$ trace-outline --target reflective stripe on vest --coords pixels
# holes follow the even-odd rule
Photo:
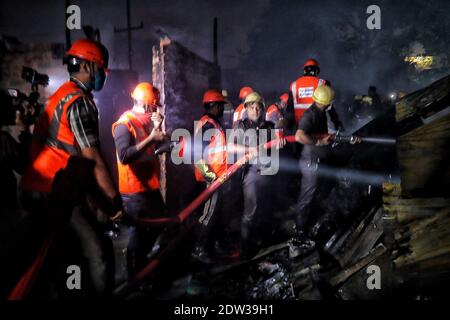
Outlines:
[[[305,110],[309,108],[312,104],[314,102],[312,98],[314,91],[317,87],[326,83],[326,81],[317,77],[311,76],[303,76],[294,81],[291,85],[291,90],[294,104],[295,122],[297,126]]]
[[[272,116],[272,114],[276,114],[280,119],[282,117],[282,113],[276,104],[273,104],[267,109],[266,114],[266,120],[269,121],[269,116]]]
[[[46,107],[36,123],[33,135],[33,141],[31,147],[31,156],[30,163],[25,170],[21,182],[22,188],[29,191],[46,192],[50,192],[55,175],[61,169],[65,168],[71,155],[78,154],[77,144],[69,122],[67,118],[67,112],[75,100],[86,95],[74,82],[68,81],[61,86],[53,95],[49,97]]]
[[[144,150],[148,159],[139,161],[139,158],[127,164],[123,164],[116,153],[117,160],[119,187],[119,192],[122,194],[135,194],[153,190],[158,190],[160,187],[160,167],[159,158],[154,156],[154,147],[149,146]],[[119,125],[125,125],[135,140],[136,145],[148,137],[149,133],[144,124],[132,111],[126,111],[112,126],[113,138],[115,135],[115,128]]]
[[[247,115],[246,114],[245,108],[243,103],[241,103],[236,109],[234,113],[233,114],[233,125],[238,121],[243,119],[246,118]]]
[[[36,132],[33,136],[33,142],[46,145],[52,147],[62,150],[72,155],[78,155],[78,149],[73,145],[58,139],[58,135],[61,123],[61,119],[63,114],[64,108],[66,104],[70,105],[77,99],[84,94],[80,91],[76,91],[71,93],[70,93],[60,100],[58,104],[53,113],[51,122],[48,128],[47,134],[43,133]]]
[[[283,115],[277,104],[274,104],[268,107],[266,114],[266,121],[274,122],[274,124],[276,129],[275,133],[278,139],[279,138],[283,136],[283,128],[277,128],[278,123],[283,117]]]

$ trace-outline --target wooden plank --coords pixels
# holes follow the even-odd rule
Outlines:
[[[450,76],[447,76],[433,83],[429,86],[409,94],[400,100],[396,105],[396,121],[399,122],[404,120],[416,114],[424,114],[430,109],[445,103],[450,93]]]
[[[382,185],[383,191],[383,197],[386,196],[397,196],[401,195],[401,186],[398,182],[398,184],[394,183],[385,183]]]
[[[332,277],[329,281],[330,285],[336,286],[344,282],[354,274],[363,268],[386,252],[386,248],[383,244],[379,244],[378,246],[371,250],[369,254],[353,265],[345,269],[336,275]]]
[[[410,223],[406,232],[395,236],[398,240],[403,236],[409,237],[407,243],[400,246],[407,248],[410,253],[399,257],[394,261],[397,268],[401,268],[410,265],[418,264],[422,261],[429,260],[441,256],[450,255],[450,207],[441,210],[431,217],[426,219]]]
[[[357,240],[364,231],[366,227],[370,222],[373,218],[378,209],[379,208],[374,208],[369,212],[361,219],[359,223],[354,225],[345,232],[340,239],[337,240],[335,244],[327,252],[332,255],[337,259],[344,252],[351,249]]]
[[[387,215],[391,219],[395,219],[401,226],[416,220],[424,219],[433,215],[438,211],[446,207],[450,207],[450,198],[424,198],[404,199],[398,198],[395,201],[393,197],[389,197],[389,203],[384,197],[384,202],[383,207]]]
[[[407,198],[418,197],[450,197],[450,114],[433,122],[424,125],[398,138],[398,154],[401,177],[401,183],[402,195]]]
[[[367,255],[371,249],[372,249],[376,242],[383,233],[382,222],[382,211],[380,208],[373,217],[373,219],[364,226],[364,230],[355,241],[352,242],[351,245],[346,247],[345,250],[341,250],[335,257],[341,266],[344,267],[363,257]]]

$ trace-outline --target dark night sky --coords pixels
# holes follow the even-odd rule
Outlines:
[[[376,83],[382,90],[419,88],[437,77],[448,74],[448,65],[430,74],[425,74],[414,81],[409,80],[402,55],[416,48],[413,44],[417,40],[423,46],[425,54],[449,56],[450,23],[448,17],[450,10],[450,0],[417,1],[364,1],[299,0],[295,1],[271,0],[246,1],[166,0],[131,0],[132,24],[145,23],[144,29],[133,32],[135,52],[134,63],[140,74],[141,80],[151,80],[151,47],[158,42],[155,30],[161,28],[171,37],[207,59],[212,59],[212,23],[215,16],[219,17],[219,61],[224,71],[224,87],[235,93],[239,86],[249,84],[269,95],[283,91],[300,74],[304,60],[310,57],[316,57],[321,61],[322,76],[330,80],[339,90],[347,92],[365,92],[368,85]],[[1,0],[0,9],[0,33],[16,36],[23,42],[64,42],[64,1]],[[110,48],[112,67],[117,68],[126,68],[126,34],[114,35],[113,30],[114,26],[122,27],[126,26],[125,1],[95,1],[81,0],[71,2],[81,7],[82,23],[100,28],[103,42]],[[370,31],[366,28],[366,7],[374,3],[381,7],[382,30]],[[344,28],[346,40],[338,39],[338,26],[344,24]],[[82,32],[72,32],[74,38],[82,36]]]

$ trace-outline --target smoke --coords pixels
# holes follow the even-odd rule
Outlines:
[[[172,0],[132,0],[131,5],[132,27],[144,21],[144,29],[132,31],[135,70],[140,73],[140,80],[151,80],[151,47],[157,44],[162,32],[208,60],[212,60],[212,23],[215,16],[219,17],[219,61],[223,69],[224,85],[233,100],[242,85],[252,85],[270,101],[288,89],[289,83],[301,75],[303,62],[310,57],[316,57],[320,62],[322,72],[320,76],[331,81],[338,91],[338,101],[344,96],[365,93],[369,85],[377,85],[383,94],[395,89],[409,91],[422,87],[448,72],[448,62],[443,68],[419,73],[403,61],[405,55],[420,44],[421,49],[425,54],[441,56],[444,62],[448,60],[450,27],[450,21],[447,16],[450,8],[450,3],[444,0],[378,1],[359,0],[335,1],[329,0],[311,1],[307,0],[219,1],[195,0],[178,1]],[[19,1],[6,0],[0,3],[0,32],[19,37],[22,41],[45,42],[64,42],[64,2],[23,0]],[[100,29],[103,41],[111,50],[112,68],[127,68],[127,33],[114,34],[114,27],[122,28],[126,26],[125,0],[117,2],[80,0],[75,3],[81,7],[82,25],[91,25]],[[381,7],[381,30],[368,30],[366,26],[367,8],[371,3]],[[73,38],[83,37],[82,31],[72,31]]]
[[[434,12],[444,12],[438,7],[443,1],[426,2],[421,1],[397,2],[381,0],[376,3],[381,9],[381,30],[370,30],[366,27],[367,7],[374,3],[370,1],[299,1],[273,1],[257,28],[251,33],[252,48],[248,55],[243,57],[239,70],[240,77],[236,79],[234,70],[229,70],[229,79],[236,86],[237,82],[254,84],[269,98],[275,97],[277,93],[287,90],[289,83],[301,75],[303,62],[310,57],[317,58],[321,65],[321,77],[330,80],[337,90],[339,100],[343,100],[345,96],[366,93],[368,85],[376,85],[381,93],[386,93],[392,90],[413,90],[430,83],[436,75],[437,71],[421,74],[415,79],[411,79],[411,68],[404,63],[403,59],[411,42],[421,39],[427,54],[436,54],[448,52],[449,46],[443,39],[448,38],[450,31],[450,23],[433,20]]]

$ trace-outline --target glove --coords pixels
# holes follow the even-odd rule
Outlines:
[[[196,164],[197,169],[200,171],[203,177],[207,183],[212,183],[217,177],[215,173],[210,170],[208,166],[205,162],[204,160],[199,160]]]

